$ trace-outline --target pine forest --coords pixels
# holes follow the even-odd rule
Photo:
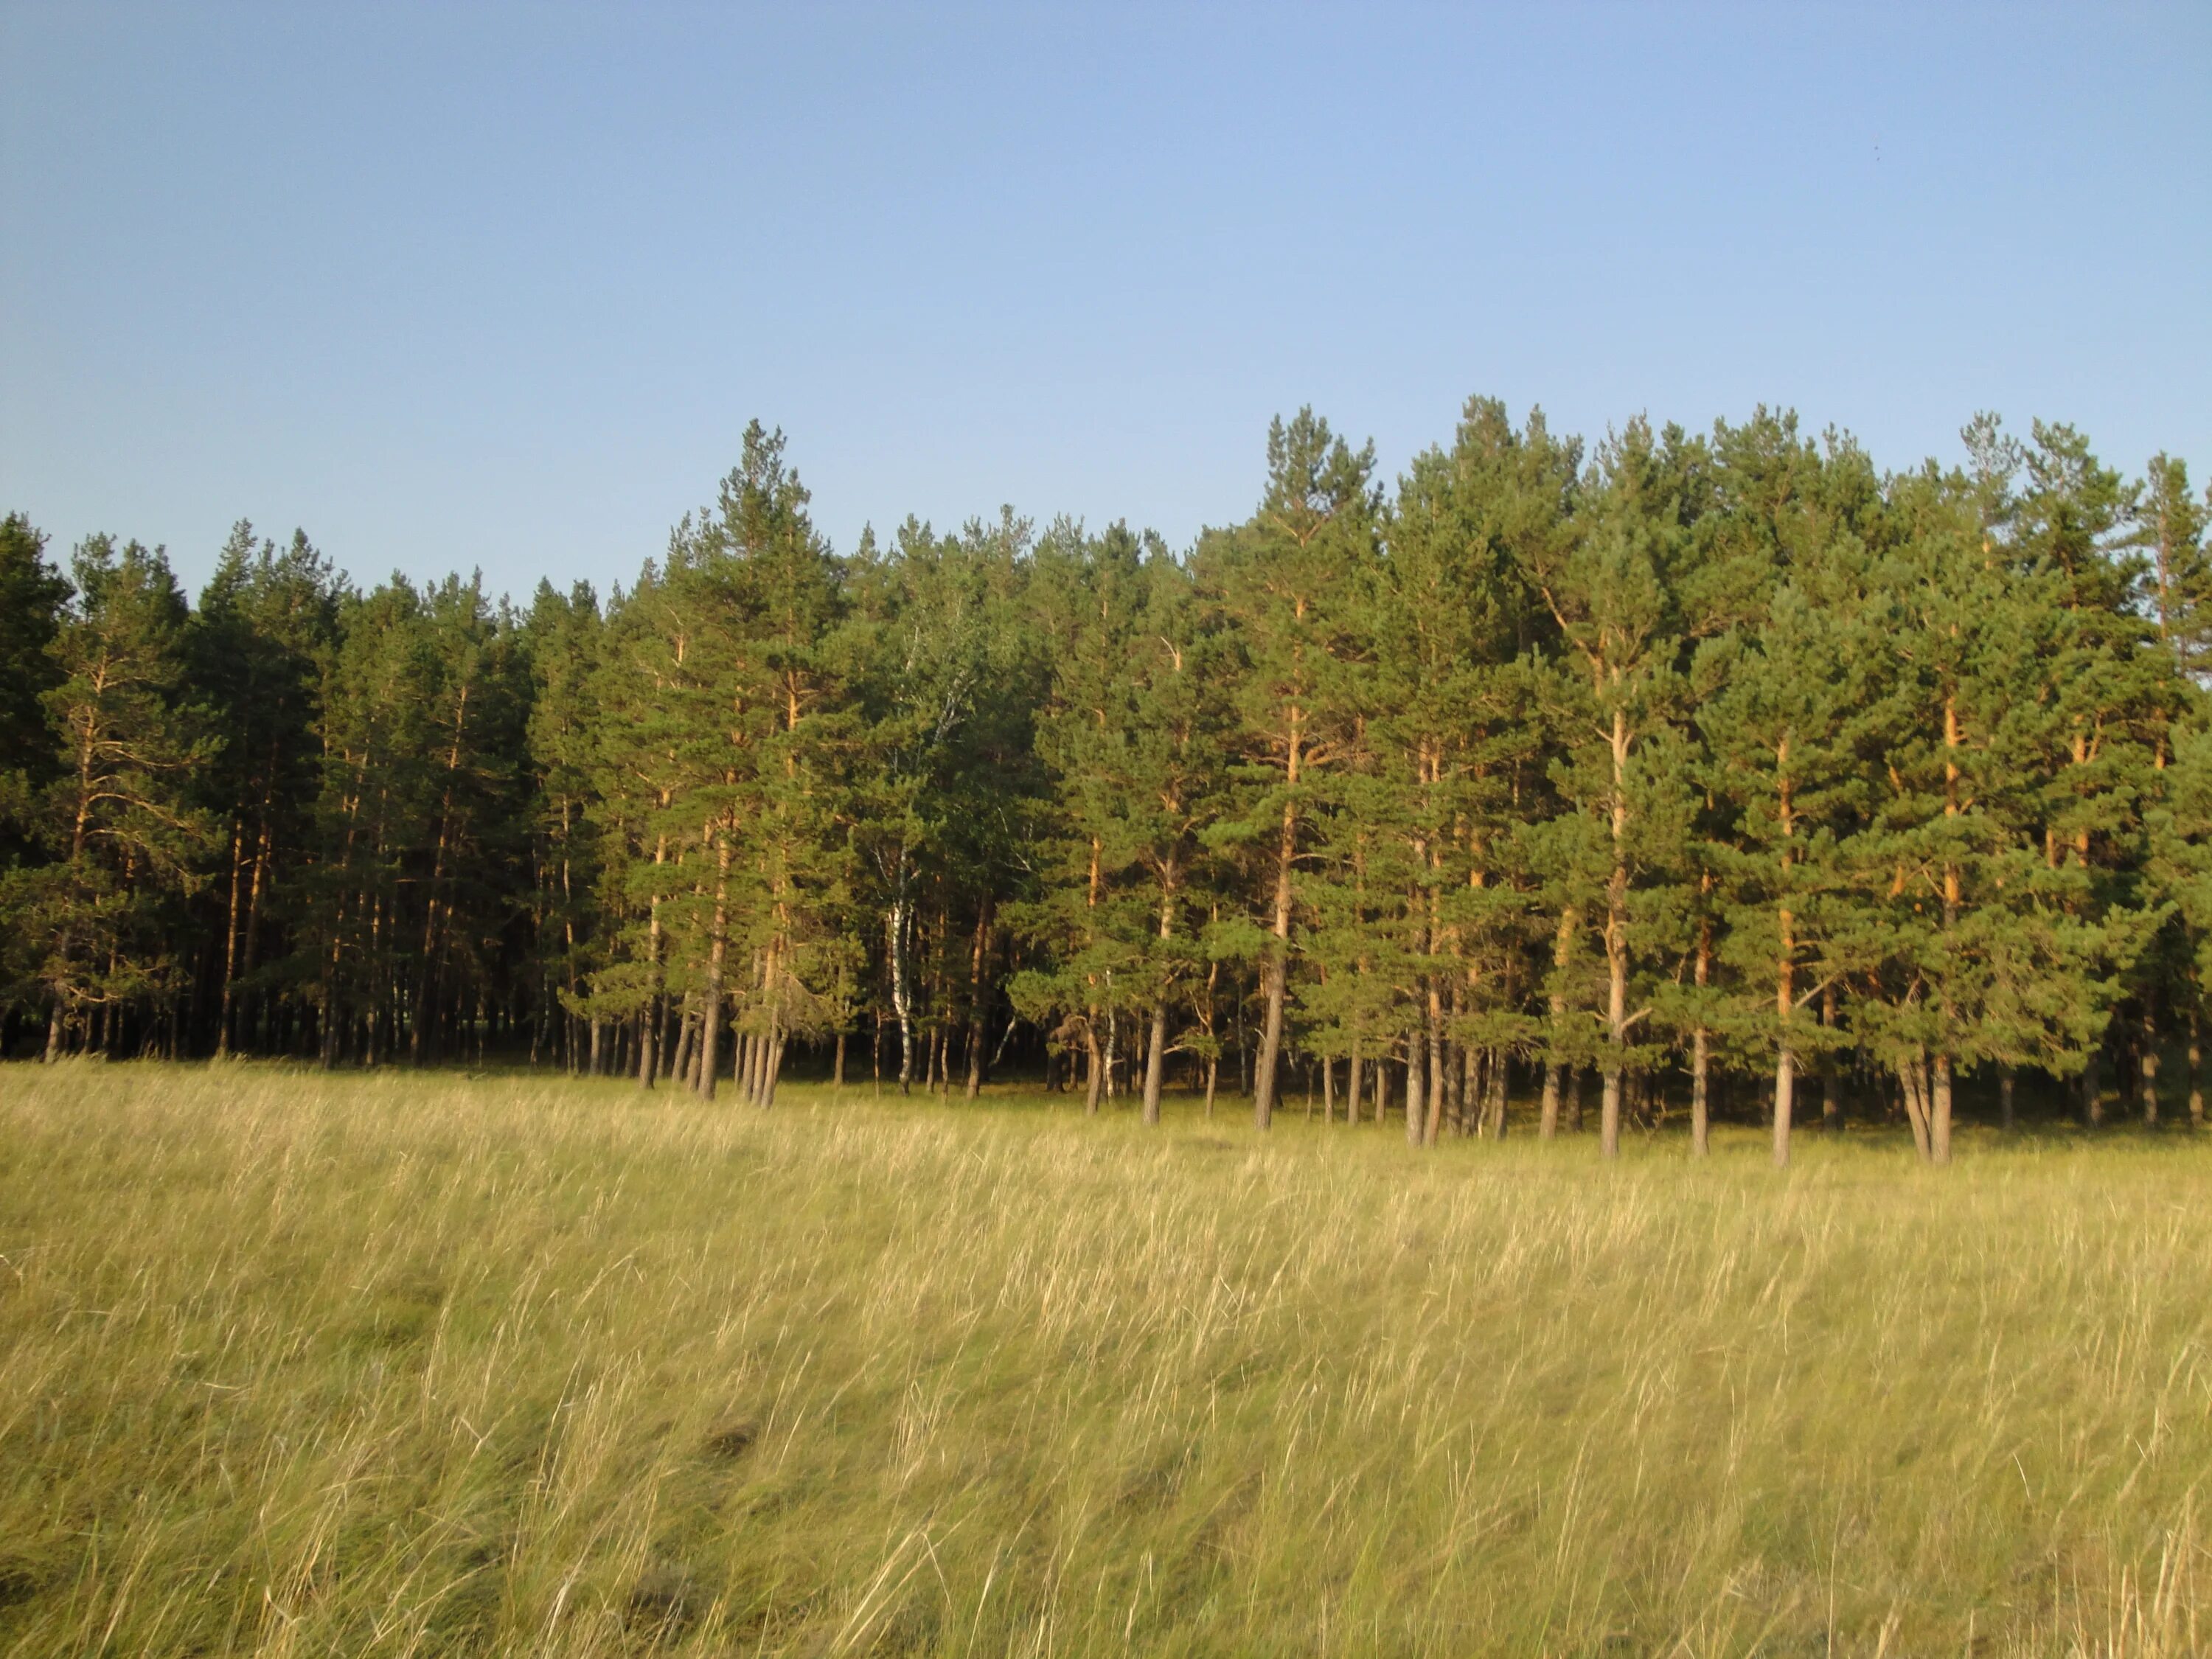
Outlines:
[[[2212,1006],[2212,583],[2206,495],[2164,454],[2131,476],[2066,424],[1971,422],[1959,465],[1884,471],[1850,438],[1765,410],[1702,434],[1636,418],[1589,443],[1480,398],[1396,480],[1310,410],[1271,426],[1251,515],[1177,550],[1149,532],[999,514],[947,532],[912,519],[841,554],[817,531],[784,435],[753,424],[735,468],[633,577],[508,601],[463,576],[357,586],[308,540],[238,526],[195,600],[158,548],[99,536],[63,553],[21,514],[0,531],[0,1045],[10,1056],[276,1056],[325,1068],[532,1066],[769,1107],[787,1076],[955,1098],[1018,1076],[1086,1112],[1300,1114],[1434,1142],[1460,1137],[1676,1134],[1701,1154],[1713,1123],[1769,1126],[1778,1164],[1807,1128],[1904,1122],[1922,1159],[1944,1164],[1962,1122],[2201,1122],[2200,1041]]]

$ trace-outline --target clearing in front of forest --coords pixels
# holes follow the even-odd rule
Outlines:
[[[769,1113],[605,1082],[85,1064],[0,1072],[0,1652],[921,1652],[2173,1653],[2212,1642],[2212,1566],[2199,1507],[2212,1456],[2212,1153],[2189,1136],[1973,1140],[1953,1170],[1926,1171],[1888,1137],[1812,1143],[1784,1176],[1748,1133],[1698,1166],[1660,1139],[1605,1168],[1584,1145],[1454,1143],[1423,1157],[1393,1134],[1170,1117],[1158,1130],[1012,1098],[988,1110],[790,1085]]]

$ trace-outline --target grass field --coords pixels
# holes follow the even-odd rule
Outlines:
[[[1923,1172],[1895,1139],[1806,1136],[1786,1177],[1748,1135],[1698,1169],[1662,1139],[1602,1169],[1589,1142],[1405,1148],[1395,1131],[1172,1119],[1160,1130],[1015,1100],[981,1109],[789,1087],[771,1113],[595,1082],[89,1065],[0,1068],[0,1654],[2183,1654],[2212,1644],[2212,1150],[2186,1135],[1968,1141],[1954,1170]]]

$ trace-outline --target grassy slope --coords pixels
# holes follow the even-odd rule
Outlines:
[[[1777,1179],[1748,1139],[1695,1169],[1666,1140],[1601,1170],[1589,1146],[1458,1145],[1419,1157],[1389,1131],[1170,1123],[873,1102],[794,1087],[771,1114],[588,1083],[92,1066],[0,1070],[0,1653],[853,1652],[2175,1653],[2212,1641],[2212,1566],[2199,1499],[2212,1462],[2212,1152],[2188,1138],[1973,1146],[1948,1175],[1921,1173],[1898,1145],[1802,1145],[1801,1168]]]

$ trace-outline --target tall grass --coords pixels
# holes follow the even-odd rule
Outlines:
[[[769,1114],[607,1083],[86,1065],[0,1072],[0,1652],[13,1654],[876,1653],[2185,1654],[2211,1644],[2212,1155],[2188,1137],[1975,1145],[1950,1172],[1922,1172],[1898,1146],[1812,1143],[1784,1177],[1748,1138],[1696,1168],[1664,1140],[1601,1169],[1585,1144],[1452,1145],[1425,1156],[1374,1128],[1243,1127],[908,1103],[792,1087]]]

